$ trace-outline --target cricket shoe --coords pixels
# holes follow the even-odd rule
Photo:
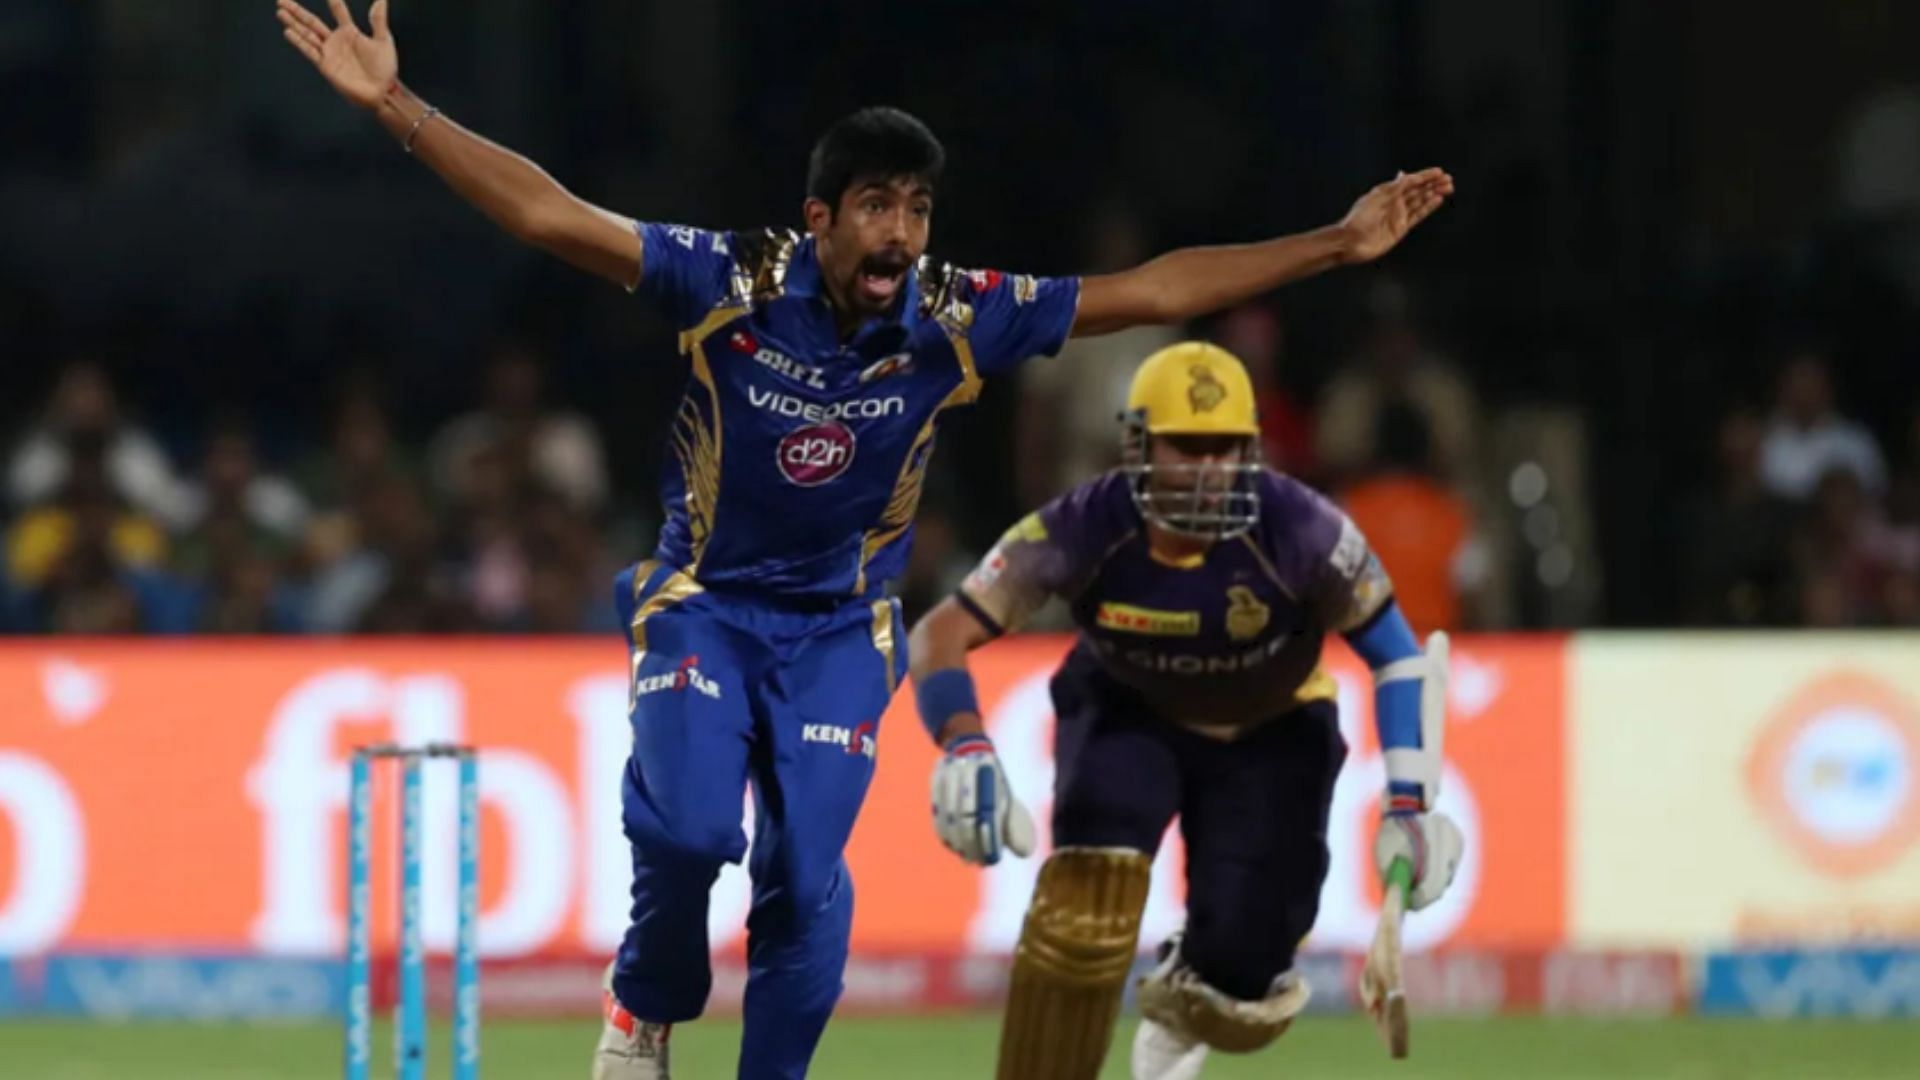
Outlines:
[[[1157,1021],[1143,1017],[1136,1030],[1131,1052],[1132,1080],[1197,1080],[1209,1050],[1205,1044]],[[1167,980],[1184,966],[1180,951],[1184,933],[1175,933],[1158,948],[1155,967],[1148,979]]]
[[[1207,1045],[1178,1034],[1153,1020],[1143,1019],[1138,1026],[1132,1045],[1131,1060],[1133,1080],[1197,1080],[1208,1053]]]
[[[594,1058],[592,1080],[670,1080],[669,1057],[669,1038],[672,1025],[639,1020],[623,1007],[614,995],[611,987],[612,967],[610,964],[603,980],[603,1015],[605,1020]]]

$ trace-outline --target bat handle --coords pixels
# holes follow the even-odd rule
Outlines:
[[[1403,905],[1409,901],[1414,882],[1414,871],[1411,861],[1404,857],[1398,857],[1390,864],[1386,877],[1386,888],[1398,891]]]

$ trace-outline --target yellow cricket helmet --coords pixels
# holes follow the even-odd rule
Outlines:
[[[1224,349],[1208,342],[1188,341],[1164,347],[1148,357],[1137,370],[1131,382],[1127,403],[1128,413],[1143,423],[1148,434],[1222,435],[1256,437],[1260,434],[1251,379],[1242,361]]]
[[[1252,381],[1241,360],[1212,343],[1188,341],[1168,346],[1150,355],[1137,370],[1130,385],[1124,422],[1122,469],[1130,479],[1134,503],[1145,519],[1169,532],[1207,539],[1227,539],[1252,529],[1259,516],[1260,433]],[[1236,453],[1215,452],[1212,456],[1183,456],[1183,451],[1157,455],[1152,444],[1157,437],[1237,438],[1240,445]]]

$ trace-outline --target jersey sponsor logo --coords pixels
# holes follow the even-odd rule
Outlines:
[[[976,593],[983,593],[992,589],[1003,575],[1008,565],[1008,560],[1001,545],[996,545],[966,578],[963,584],[968,591]]]
[[[1195,611],[1176,612],[1151,609],[1113,602],[1103,602],[1096,613],[1096,624],[1108,630],[1153,636],[1197,636],[1200,631],[1200,613]]]
[[[1342,515],[1340,535],[1329,556],[1329,560],[1334,569],[1345,579],[1352,580],[1359,574],[1367,561],[1368,549],[1364,536],[1350,519]]]
[[[1289,635],[1284,634],[1254,647],[1199,654],[1173,653],[1141,648],[1124,648],[1111,641],[1098,643],[1102,652],[1109,657],[1117,657],[1130,666],[1150,673],[1190,676],[1229,674],[1246,671],[1265,665],[1278,655],[1289,640]]]
[[[976,294],[982,294],[990,292],[999,286],[1005,276],[1001,272],[994,270],[976,270],[966,273]]]
[[[858,383],[865,384],[887,377],[912,371],[912,352],[902,352],[885,357],[863,370],[858,377]]]
[[[1267,626],[1271,617],[1271,608],[1259,600],[1251,588],[1244,586],[1232,586],[1227,590],[1228,606],[1225,616],[1225,624],[1230,637],[1237,641],[1245,641],[1257,637]]]
[[[835,420],[807,425],[791,432],[782,438],[776,449],[777,464],[789,482],[802,487],[815,487],[835,479],[847,471],[855,455],[856,441],[851,430]]]
[[[690,690],[710,699],[718,700],[721,696],[721,689],[719,685],[701,673],[698,667],[699,657],[695,655],[686,658],[671,672],[658,675],[635,678],[633,697],[638,698],[664,692],[682,692]],[[636,656],[636,666],[640,658]]]
[[[1372,617],[1392,596],[1391,581],[1377,556],[1369,552],[1365,559],[1364,566],[1353,588],[1353,605],[1350,615],[1356,625]]]
[[[901,396],[860,398],[851,400],[821,404],[776,391],[749,386],[749,399],[753,406],[783,416],[802,419],[815,424],[850,419],[880,419],[905,414],[906,399]]]
[[[735,330],[729,335],[728,344],[733,351],[750,356],[758,363],[781,375],[803,383],[812,389],[827,389],[824,369],[801,363],[776,350],[762,345],[755,336],[745,330]]]
[[[1019,275],[1013,278],[1013,295],[1015,303],[1019,305],[1024,305],[1031,302],[1037,298],[1038,288],[1038,279],[1031,275]]]
[[[827,724],[806,724],[802,726],[802,741],[808,743],[817,743],[840,747],[849,755],[863,755],[872,761],[877,755],[877,746],[875,735],[876,725],[871,720],[849,728],[844,726]]]

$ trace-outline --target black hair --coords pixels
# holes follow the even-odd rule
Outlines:
[[[887,180],[904,177],[919,180],[931,188],[937,186],[945,163],[945,149],[927,126],[912,115],[890,106],[872,106],[853,112],[833,124],[813,147],[809,163],[806,195],[824,202],[836,213],[843,194],[856,183],[865,180]]]

